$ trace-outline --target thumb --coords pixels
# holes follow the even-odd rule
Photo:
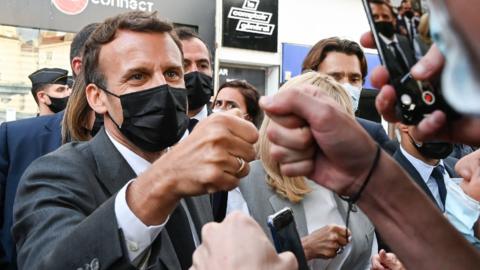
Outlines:
[[[278,270],[279,269],[298,269],[298,264],[297,260],[295,256],[292,252],[288,251],[289,252],[283,252],[278,255],[280,261]]]
[[[417,64],[412,67],[411,72],[414,78],[420,80],[425,80],[430,78],[434,75],[439,73],[442,69],[445,61],[445,59],[438,48],[434,43],[427,53],[417,63]]]

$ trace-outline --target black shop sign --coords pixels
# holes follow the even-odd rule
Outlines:
[[[278,0],[223,0],[223,46],[245,49],[273,52],[277,52],[278,20]]]

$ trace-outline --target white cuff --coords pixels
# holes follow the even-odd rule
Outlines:
[[[115,200],[115,214],[119,228],[122,229],[125,239],[129,258],[132,262],[149,247],[164,227],[169,218],[161,225],[153,226],[147,226],[132,212],[127,203],[126,198],[126,191],[128,187],[134,180],[130,180],[117,194]]]

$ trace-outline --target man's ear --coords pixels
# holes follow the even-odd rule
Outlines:
[[[89,105],[95,112],[99,114],[103,114],[107,112],[107,108],[105,103],[105,99],[101,97],[104,95],[103,91],[94,84],[90,83],[92,84],[88,84],[85,90],[86,98]]]
[[[38,91],[36,94],[37,99],[39,104],[42,103],[46,105],[49,105],[50,104],[50,100],[49,100],[48,96],[45,91],[41,90],[42,91]]]
[[[82,68],[82,59],[79,57],[77,56],[73,58],[71,63],[72,71],[77,77],[80,73]]]

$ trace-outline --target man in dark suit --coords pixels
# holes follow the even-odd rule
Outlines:
[[[399,148],[395,153],[393,157],[410,175],[412,178],[422,189],[434,203],[438,206],[440,210],[444,211],[444,207],[446,195],[446,188],[445,183],[449,178],[456,177],[454,169],[455,165],[458,160],[449,156],[453,149],[453,144],[441,142],[417,142],[410,134],[411,127],[401,124],[397,124],[401,135],[401,143]]]
[[[18,184],[21,176],[33,160],[58,148],[61,144],[61,124],[64,114],[64,110],[56,114],[26,119],[4,123],[0,126],[0,226],[0,269],[16,269],[16,258],[15,245],[12,239],[11,232],[13,213],[13,205]],[[81,51],[85,42],[96,26],[96,24],[91,24],[86,26],[76,34],[71,44],[70,57],[71,67],[75,77],[80,71],[81,65]]]
[[[402,5],[398,8],[402,10],[402,13],[397,16],[397,21],[396,25],[397,33],[401,34],[408,38],[411,47],[413,48],[413,42],[414,38],[418,35],[418,26],[420,22],[419,18],[415,16],[412,6],[411,0],[402,0],[401,4]]]
[[[368,73],[367,62],[364,53],[358,43],[346,39],[342,39],[335,37],[321,40],[315,44],[307,55],[302,65],[302,71],[311,70],[317,71],[331,76],[345,88],[350,94],[352,99],[355,112],[358,108],[362,86]],[[358,122],[371,136],[380,146],[384,145],[389,139],[381,124],[365,119],[356,117]]]
[[[180,27],[174,30],[182,43],[184,58],[185,83],[188,93],[188,115],[192,120],[190,126],[189,131],[200,121],[204,119],[212,113],[209,106],[210,99],[213,94],[213,68],[211,62],[211,54],[207,45],[196,32],[186,27]]]
[[[5,253],[5,257],[0,258],[0,265],[5,266],[1,269],[15,269],[15,247],[10,232],[12,224],[12,214],[14,201],[18,183],[23,173],[33,160],[44,154],[48,153],[58,148],[61,143],[60,124],[63,117],[63,112],[50,116],[42,116],[35,118],[26,119],[10,122],[5,122],[0,125],[0,189],[1,229],[0,233],[1,245],[0,249]]]
[[[455,165],[458,160],[449,156],[453,149],[453,144],[440,142],[432,143],[415,141],[415,139],[410,135],[410,131],[413,127],[400,124],[396,124],[401,136],[401,141],[400,146],[394,154],[393,157],[403,168],[423,191],[439,209],[443,212],[445,211],[445,202],[447,194],[446,181],[450,181],[450,178],[457,177],[454,169]],[[391,250],[378,236],[379,245],[379,249]]]
[[[37,160],[27,169],[20,183],[15,203],[13,235],[17,243],[19,269],[71,269],[189,269],[193,251],[200,240],[199,233],[203,224],[212,219],[208,193],[234,188],[249,169],[248,162],[255,158],[253,144],[258,136],[254,125],[231,114],[216,114],[201,122],[189,136],[177,144],[188,126],[186,91],[184,82],[181,44],[173,33],[173,27],[157,18],[155,13],[129,12],[108,19],[98,27],[86,44],[83,57],[83,74],[86,84],[86,96],[91,109],[104,116],[104,127],[91,141],[67,144],[56,151]]]
[[[415,55],[408,39],[404,36],[395,33],[396,18],[390,5],[389,5],[383,0],[370,0],[370,6],[375,23],[375,27],[379,33],[380,40],[386,63],[389,68],[391,78],[396,79],[400,79],[409,72],[410,68],[416,63]]]

